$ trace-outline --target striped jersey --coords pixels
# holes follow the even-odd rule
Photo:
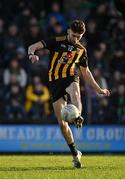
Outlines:
[[[87,56],[87,52],[84,46],[79,42],[77,44],[73,44],[68,41],[67,36],[59,36],[61,37],[57,37],[50,39],[46,40],[42,40],[42,44],[44,45],[44,48],[46,48],[50,50],[50,59],[48,73],[49,81],[53,81],[59,79],[65,78],[70,76],[74,76],[76,72],[76,64],[81,65],[79,66],[87,67],[88,63]]]

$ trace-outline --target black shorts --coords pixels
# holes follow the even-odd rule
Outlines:
[[[64,99],[65,100],[66,100],[65,95],[67,95],[66,88],[73,82],[79,82],[79,77],[77,76],[73,76],[69,77],[61,79],[56,80],[49,83],[50,89],[52,95],[52,99],[54,103],[56,101],[60,98],[63,97]]]

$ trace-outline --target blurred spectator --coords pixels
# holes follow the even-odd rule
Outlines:
[[[55,25],[55,24],[60,23],[58,24],[62,25],[63,30],[61,31],[65,32],[67,27],[67,23],[64,16],[61,12],[60,8],[60,4],[57,2],[53,2],[51,6],[51,9],[49,15],[48,13],[47,22],[47,31],[50,36],[52,35],[51,32],[55,31],[53,30]]]
[[[106,71],[107,73],[107,69],[109,68],[109,63],[105,56],[104,52],[103,51],[99,46],[98,48],[94,49],[93,52],[93,56],[90,57],[90,67],[95,68],[101,69],[99,70],[105,73]]]
[[[103,108],[103,104],[100,103],[101,99],[102,101],[102,96],[99,96],[90,86],[86,84],[85,88],[87,92],[88,100],[87,104],[88,108],[88,114],[89,112],[88,116],[89,118],[92,117],[92,121],[93,123],[96,122],[96,124],[99,120],[99,111],[98,111],[100,108],[100,112],[104,110],[104,109],[102,110],[100,105],[102,105]],[[101,87],[105,89],[106,88],[108,88],[108,86],[107,82],[105,78],[102,74],[100,70],[101,69],[95,68],[93,71],[93,75],[95,79],[98,83],[100,86]]]
[[[100,41],[100,37],[99,30],[97,27],[97,24],[95,19],[90,19],[87,21],[86,28],[87,30],[85,35],[85,39],[87,39],[87,47],[89,51],[90,49],[90,52],[94,50],[92,49],[95,48]]]
[[[98,2],[98,7],[97,5],[95,10],[96,12],[93,11],[93,15],[92,13],[93,16],[96,20],[98,30],[100,33],[101,34],[104,30],[105,32],[108,22],[108,12],[107,14],[109,7],[109,3],[106,1],[102,1],[101,3],[101,0],[99,4]]]
[[[27,75],[25,71],[20,65],[18,59],[15,57],[13,57],[10,62],[10,64],[9,68],[5,69],[3,76],[3,80],[5,85],[8,85],[12,83],[18,83],[20,87],[25,87],[27,82]]]
[[[20,65],[26,72],[27,73],[29,73],[31,64],[30,63],[30,62],[27,56],[26,49],[22,46],[18,47],[15,51],[15,56],[18,60]]]
[[[107,98],[103,97],[104,98],[101,98],[99,102],[99,106],[98,113],[96,111],[97,115],[97,118],[96,123],[107,124],[116,123],[115,118],[116,118],[114,114],[114,110],[112,106],[110,106],[109,100]]]
[[[26,5],[25,4],[24,2],[20,2],[19,4],[21,8],[21,11],[18,12],[20,13],[15,16],[15,21],[18,25],[22,33],[22,34],[26,32],[28,28],[29,21],[32,15],[32,9]]]
[[[12,24],[10,25],[9,25],[8,29],[8,33],[5,38],[4,41],[4,48],[7,50],[12,50],[17,47],[22,45],[23,43],[21,36],[20,38],[20,33],[17,25],[16,24]]]
[[[110,84],[112,91],[112,93],[115,93],[117,90],[117,88],[123,81],[122,73],[119,71],[115,71],[113,74],[112,78],[110,80]]]
[[[39,76],[34,76],[32,80],[32,83],[28,85],[27,89],[26,90],[26,102],[25,107],[28,114],[30,118],[37,119],[41,119],[48,115],[50,113],[49,106],[50,94],[48,89],[41,81]]]
[[[4,64],[4,67],[8,66],[9,60],[14,54],[15,53],[15,49],[19,47],[19,46],[23,46],[23,40],[21,36],[20,37],[20,32],[17,25],[13,23],[9,25],[7,33],[4,37],[4,62],[3,60]]]
[[[108,89],[108,85],[106,80],[104,76],[103,76],[101,71],[99,70],[101,69],[95,68],[93,72],[94,77],[97,82],[100,86],[101,87],[104,89]]]
[[[4,102],[5,100],[5,118],[12,119],[21,119],[26,118],[26,113],[24,107],[24,94],[22,90],[18,84],[14,84],[9,86],[11,87],[7,89],[9,90],[6,92]]]
[[[125,100],[125,85],[121,84],[117,86],[117,90],[116,92],[112,94],[111,98],[111,102],[112,106],[114,106],[116,118],[116,119],[119,124],[122,120],[124,115]]]
[[[42,29],[41,29],[38,21],[36,17],[34,16],[33,16],[29,19],[29,23],[28,23],[29,25],[26,32],[25,31],[24,37],[24,41],[26,49],[30,44],[31,44],[36,42],[42,40],[43,36],[44,38],[44,33]]]
[[[64,34],[64,30],[62,24],[58,22],[54,24],[53,28],[53,32],[52,36],[59,36]]]
[[[122,72],[123,73],[124,73],[125,61],[124,62],[125,56],[125,54],[123,49],[119,47],[114,51],[114,55],[113,53],[112,58],[110,62],[110,69],[112,73],[117,70],[118,71]]]

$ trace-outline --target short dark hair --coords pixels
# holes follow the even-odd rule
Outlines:
[[[70,28],[74,33],[78,33],[81,34],[85,33],[85,25],[83,21],[81,20],[75,20],[71,23]]]

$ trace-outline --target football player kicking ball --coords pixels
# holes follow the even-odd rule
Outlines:
[[[50,59],[48,73],[49,84],[53,99],[53,108],[63,135],[71,151],[73,158],[74,167],[79,168],[82,166],[80,161],[82,153],[78,151],[75,145],[73,135],[68,123],[61,118],[61,110],[67,103],[67,96],[69,96],[71,101],[79,110],[81,115],[82,109],[81,99],[80,96],[79,77],[76,70],[76,63],[80,69],[84,79],[90,84],[97,93],[105,96],[109,96],[110,94],[109,90],[103,89],[97,84],[92,75],[88,66],[87,52],[84,46],[79,42],[85,32],[85,25],[83,21],[79,20],[74,20],[71,24],[65,36],[63,36],[47,39],[41,40],[29,46],[28,51],[29,58],[31,61],[33,63],[39,60],[39,56],[35,55],[36,50],[38,50],[42,48],[46,48],[50,50]],[[76,128],[82,127],[83,119],[80,115],[75,121]]]

